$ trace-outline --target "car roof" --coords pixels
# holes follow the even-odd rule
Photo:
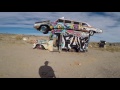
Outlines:
[[[58,20],[66,20],[71,21],[80,22],[78,21],[67,19],[59,18]]]
[[[89,25],[90,26],[92,26],[85,22],[78,21],[67,19],[66,19],[62,17],[63,18],[56,19],[59,20],[66,20],[76,22],[85,23]]]

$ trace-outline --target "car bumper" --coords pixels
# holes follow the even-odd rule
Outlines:
[[[40,25],[38,24],[34,24],[34,26],[32,26],[36,29],[39,29]]]
[[[99,29],[97,29],[96,32],[99,33],[103,33],[103,30]]]

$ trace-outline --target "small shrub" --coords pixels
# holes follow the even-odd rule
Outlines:
[[[27,43],[32,44],[34,44],[34,40],[28,40]]]
[[[22,40],[23,38],[23,36],[22,35],[18,35],[14,38],[17,40]]]
[[[3,39],[1,38],[0,38],[1,41]]]

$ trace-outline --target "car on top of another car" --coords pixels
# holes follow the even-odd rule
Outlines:
[[[47,34],[49,31],[54,30],[69,30],[78,31],[89,32],[92,37],[94,34],[95,33],[102,33],[103,31],[103,30],[96,28],[92,27],[92,26],[85,22],[76,21],[67,19],[63,19],[65,18],[63,17],[58,19],[54,22],[50,22],[50,20],[43,21],[39,22],[35,22],[34,27],[36,29],[39,31],[40,31],[45,34]]]

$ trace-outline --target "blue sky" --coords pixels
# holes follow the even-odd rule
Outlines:
[[[38,21],[47,20],[55,21],[57,19],[64,16],[67,19],[71,19],[73,20],[86,22],[90,24],[91,26],[102,29],[103,31],[103,33],[101,34],[95,34],[95,35],[91,37],[90,41],[95,41],[99,42],[101,40],[106,40],[108,42],[120,42],[120,12],[0,12],[0,33],[6,33],[21,34],[38,35],[43,35],[43,34],[33,28],[34,23]]]

